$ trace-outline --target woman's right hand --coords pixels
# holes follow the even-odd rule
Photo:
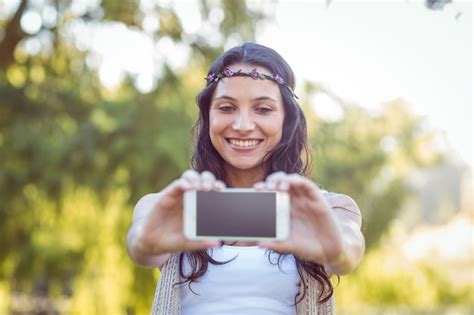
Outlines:
[[[153,200],[146,200],[147,195],[138,202],[135,211],[143,213],[136,216],[132,225],[136,225],[134,235],[134,243],[133,247],[140,252],[141,255],[154,256],[175,252],[201,250],[220,245],[219,240],[193,241],[185,238],[183,232],[183,195],[186,191],[197,190],[203,191],[214,190],[223,190],[226,186],[222,181],[216,180],[215,176],[210,172],[206,171],[199,173],[193,170],[186,170],[180,178],[174,181],[166,187],[158,194],[154,195]]]

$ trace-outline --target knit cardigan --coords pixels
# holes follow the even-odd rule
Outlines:
[[[152,308],[152,315],[180,315],[179,286],[173,286],[173,284],[179,282],[179,254],[175,253],[170,256],[164,265],[161,270],[160,277],[157,285]],[[303,300],[297,304],[297,315],[333,315],[335,310],[334,303],[334,294],[327,302],[321,303],[317,302],[321,291],[321,287],[317,281],[303,270],[303,276],[306,283],[306,294]],[[301,285],[300,294],[302,294],[303,287]]]

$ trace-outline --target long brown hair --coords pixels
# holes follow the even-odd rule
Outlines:
[[[306,120],[303,112],[293,95],[286,87],[279,85],[285,112],[281,142],[264,158],[267,168],[267,175],[277,171],[282,171],[288,173],[296,173],[307,176],[313,163],[307,133]],[[226,52],[213,62],[207,74],[220,73],[228,67],[239,63],[267,68],[272,74],[278,74],[294,91],[295,79],[293,71],[284,59],[273,49],[253,43],[246,43],[241,46],[234,47]],[[209,135],[209,109],[216,83],[211,83],[206,85],[197,96],[197,103],[199,107],[199,117],[194,127],[195,148],[192,159],[192,166],[196,171],[201,172],[206,170],[211,172],[219,179],[226,182],[226,177],[223,160],[212,144]],[[220,265],[230,262],[220,262],[213,259],[206,250],[200,251],[184,252],[179,255],[179,271],[183,281],[177,284],[187,283],[191,290],[190,284],[194,282],[206,272],[209,264]],[[301,301],[306,293],[306,284],[303,277],[303,269],[319,283],[323,289],[319,297],[321,303],[327,300],[333,295],[333,287],[328,275],[323,266],[300,258],[295,256],[296,266],[303,285],[303,295],[298,298],[299,292],[295,297],[295,304]],[[183,269],[183,258],[187,256],[191,270],[190,274],[185,275]],[[278,266],[281,271],[281,259],[289,253],[279,253]],[[271,263],[270,256],[271,250],[267,250],[269,263]]]

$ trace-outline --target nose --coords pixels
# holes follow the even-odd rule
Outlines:
[[[235,120],[233,126],[233,130],[238,131],[244,132],[247,131],[252,131],[255,127],[255,125],[249,115],[245,113],[241,113]]]

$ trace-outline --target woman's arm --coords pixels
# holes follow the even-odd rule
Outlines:
[[[192,170],[187,170],[181,177],[170,184],[161,192],[157,194],[150,194],[143,197],[137,204],[134,211],[132,225],[128,232],[127,237],[126,244],[129,255],[138,265],[145,267],[160,267],[166,262],[169,257],[170,253],[186,251],[200,250],[220,245],[217,240],[193,241],[186,239],[183,232],[183,193],[190,190],[222,190],[226,186],[220,181],[216,180],[213,174],[206,171],[200,174]]]
[[[290,237],[285,241],[259,242],[260,246],[283,252],[290,252],[299,257],[326,266],[329,272],[341,275],[353,271],[361,261],[365,250],[365,241],[360,230],[361,222],[360,212],[356,204],[350,197],[343,195],[329,194],[325,197],[323,193],[315,183],[309,179],[297,174],[288,174],[279,172],[269,176],[265,182],[257,183],[254,188],[261,190],[276,190],[289,192],[291,200],[290,225]]]
[[[365,248],[365,240],[361,232],[362,219],[360,210],[354,200],[347,195],[331,193],[325,193],[324,196],[331,208],[337,222],[340,227],[341,239],[341,247],[339,251],[338,258],[334,259],[332,262],[325,264],[326,270],[331,273],[340,275],[352,272],[359,264],[364,256]]]
[[[145,243],[147,242],[144,238],[143,230],[144,230],[147,218],[150,214],[160,197],[159,193],[154,194],[148,194],[141,198],[135,207],[133,215],[133,221],[127,235],[126,243],[128,254],[135,263],[146,268],[161,268],[170,256],[170,253],[160,253],[150,254],[146,249]]]

